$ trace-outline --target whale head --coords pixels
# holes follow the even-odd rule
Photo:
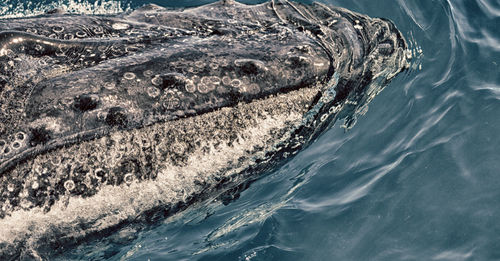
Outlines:
[[[128,223],[150,223],[172,215],[197,202],[214,198],[257,177],[268,169],[273,168],[308,145],[341,118],[348,129],[367,108],[367,104],[400,72],[407,68],[406,43],[392,22],[317,3],[310,5],[279,1],[249,6],[230,1],[183,10],[169,10],[152,4],[128,13],[110,16],[79,16],[55,13],[36,17],[0,20],[0,228],[0,256],[15,256],[31,247],[76,243],[80,239],[116,229]],[[12,225],[16,226],[15,230],[5,229]]]

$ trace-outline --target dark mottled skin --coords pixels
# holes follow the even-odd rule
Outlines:
[[[36,246],[41,239],[51,246],[75,243],[55,235],[81,238],[122,226],[124,217],[112,219],[116,213],[134,210],[127,218],[153,222],[176,213],[197,201],[208,199],[228,190],[221,198],[232,198],[263,170],[277,165],[283,159],[305,147],[337,119],[344,118],[347,126],[351,125],[373,97],[399,72],[407,66],[404,40],[391,22],[381,19],[374,19],[342,9],[317,4],[309,5],[279,1],[249,6],[227,0],[192,9],[171,10],[149,5],[129,13],[110,16],[71,15],[56,12],[37,17],[0,20],[0,222],[9,222],[25,211],[34,211],[33,219],[20,226],[33,227],[39,222],[50,223],[52,234],[44,230],[15,232],[16,240],[10,242],[0,236],[0,257],[19,256],[26,241]],[[68,224],[50,219],[50,215],[75,208],[87,209],[84,205],[71,205],[72,200],[92,200],[113,187],[122,189],[124,194],[149,181],[156,181],[164,196],[149,202],[159,193],[144,197],[141,207],[116,204],[120,209],[105,211],[90,209],[76,221],[83,227],[77,236]]]

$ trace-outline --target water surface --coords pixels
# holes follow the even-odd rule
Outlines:
[[[391,19],[408,40],[414,53],[411,70],[399,76],[371,102],[369,111],[348,132],[340,127],[341,121],[285,165],[252,184],[239,198],[226,206],[216,203],[199,206],[145,231],[125,230],[114,236],[86,244],[55,259],[64,260],[320,260],[500,260],[500,118],[500,2],[493,0],[438,1],[434,0],[409,1],[401,0],[331,0],[321,2],[346,8],[371,16]],[[63,5],[72,12],[104,14],[133,9],[147,3],[176,7],[201,5],[212,1],[131,1],[9,1],[0,4],[0,14],[7,16],[25,16]],[[248,4],[262,1],[243,1]]]

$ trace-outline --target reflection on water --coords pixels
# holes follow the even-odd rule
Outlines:
[[[392,19],[410,42],[414,57],[412,69],[404,75],[400,75],[371,103],[368,112],[347,132],[336,125],[311,146],[281,168],[255,183],[237,200],[226,206],[215,203],[184,213],[147,232],[124,231],[119,239],[93,243],[59,259],[80,259],[106,257],[130,260],[400,260],[485,260],[500,259],[499,223],[500,173],[500,116],[500,2],[492,0],[450,1],[407,1],[332,0],[322,2],[343,7],[372,16]],[[18,7],[0,4],[0,13],[7,15],[38,13],[40,5]],[[108,1],[118,11],[145,3],[137,1],[122,2]],[[175,5],[193,5],[194,1],[178,1]],[[87,6],[89,2],[63,1]]]

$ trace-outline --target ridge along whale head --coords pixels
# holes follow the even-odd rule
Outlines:
[[[0,252],[31,237],[56,245],[60,243],[54,235],[69,234],[76,239],[118,227],[125,220],[143,220],[152,222],[180,211],[196,201],[204,200],[252,179],[309,144],[338,119],[344,119],[346,127],[350,127],[377,93],[398,73],[406,68],[406,44],[392,23],[382,19],[374,19],[342,9],[318,4],[308,5],[279,0],[250,7],[230,0],[181,11],[149,6],[124,14],[109,16],[62,15],[0,20],[0,205],[0,225],[15,222],[19,229],[0,233]],[[49,224],[55,231],[52,235],[41,228],[32,230],[38,224]],[[72,231],[76,221],[84,231]],[[9,238],[20,239],[11,243]]]
[[[328,82],[321,91],[321,98],[316,102],[305,119],[313,128],[311,137],[317,137],[321,131],[334,124],[337,119],[345,119],[344,127],[349,128],[353,126],[359,114],[364,114],[370,101],[399,73],[408,68],[407,45],[402,35],[390,20],[382,18],[373,18],[353,12],[343,8],[329,6],[319,3],[309,5],[282,0],[276,0],[272,2],[273,9],[278,17],[285,23],[294,25],[297,29],[315,37],[318,43],[328,55],[330,62]]]

